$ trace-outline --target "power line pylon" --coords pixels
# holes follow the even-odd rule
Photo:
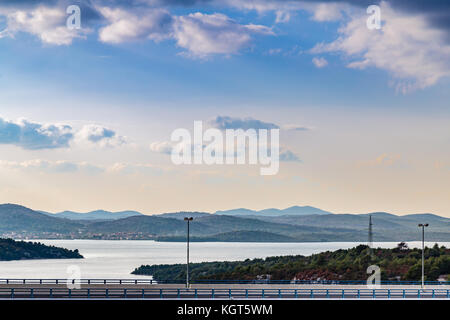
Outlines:
[[[368,241],[369,253],[372,259],[374,257],[373,248],[373,229],[372,218],[370,214],[369,216],[369,222],[368,237]]]

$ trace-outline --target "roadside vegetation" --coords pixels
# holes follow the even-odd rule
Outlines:
[[[284,280],[364,280],[368,279],[367,268],[371,265],[376,265],[380,267],[382,280],[421,280],[421,249],[411,249],[401,242],[395,249],[373,249],[372,254],[368,246],[362,245],[346,250],[329,251],[309,256],[287,256],[269,257],[265,259],[248,259],[244,261],[194,263],[190,264],[190,278],[195,281],[204,279],[217,280],[256,280],[261,279]],[[446,278],[450,273],[450,248],[440,247],[436,244],[431,248],[425,248],[425,272],[427,281],[435,281],[442,275]],[[155,280],[181,280],[185,279],[186,264],[176,264],[172,265],[146,265],[135,269],[132,273],[136,275],[153,275]]]

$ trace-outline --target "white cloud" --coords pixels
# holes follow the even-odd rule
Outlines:
[[[110,43],[120,43],[128,41],[133,41],[141,39],[149,39],[159,41],[168,38],[170,35],[170,30],[173,18],[171,16],[166,10],[160,9],[151,9],[141,10],[135,13],[125,9],[104,7],[99,9],[100,13],[105,17],[109,24],[99,30],[99,37],[100,41]]]
[[[253,129],[257,130],[260,129],[279,129],[279,126],[276,124],[255,119],[251,118],[241,118],[225,116],[218,116],[209,122],[210,125],[214,127],[222,130],[231,129],[244,129],[242,130]]]
[[[68,147],[71,140],[73,138],[72,127],[64,124],[42,124],[22,119],[15,122],[0,118],[0,144],[9,144],[18,146],[25,149],[51,149]]]
[[[77,132],[75,137],[77,142],[81,144],[85,143],[98,146],[105,147],[112,147],[119,146],[126,143],[125,137],[120,136],[116,134],[116,132],[103,126],[94,124],[90,124],[84,126]]]
[[[159,153],[166,154],[170,155],[172,151],[173,145],[174,144],[168,141],[163,141],[161,142],[154,142],[150,144],[150,147],[151,151]]]
[[[126,143],[126,138],[118,135],[112,130],[100,125],[92,124],[84,125],[77,133],[69,124],[42,124],[24,119],[20,119],[16,121],[7,120],[0,117],[0,145],[4,144],[14,145],[25,149],[32,150],[49,149],[66,148],[70,146],[73,141],[76,144],[88,144],[103,147],[107,146],[112,147],[119,146]]]
[[[204,57],[213,54],[233,54],[237,53],[242,49],[249,46],[253,34],[273,34],[272,30],[266,26],[250,24],[242,25],[225,15],[216,13],[214,14],[205,14],[198,12],[184,16],[177,17],[174,26],[174,31],[173,36],[176,40],[178,46],[188,50],[189,54],[198,57]]]
[[[108,174],[153,174],[151,175],[159,174],[164,170],[168,170],[146,163],[115,163],[111,165],[98,165],[86,162],[78,162],[62,160],[55,160],[57,161],[38,159],[31,159],[33,160],[21,161],[10,161],[0,160],[0,169],[20,171],[28,173],[49,174],[62,174],[81,173],[90,175],[94,175],[103,173]]]
[[[313,20],[320,22],[331,21],[336,21],[341,19],[342,18],[342,14],[341,12],[345,6],[346,5],[334,3],[320,3],[310,7],[310,9],[313,13]]]
[[[282,1],[274,0],[226,0],[227,5],[243,10],[256,10],[258,13],[275,12],[275,23],[281,23],[290,21],[292,13],[299,11],[306,11],[312,14],[312,19],[319,22],[330,21],[336,21],[342,18],[342,11],[348,9],[349,5],[346,3],[324,2],[318,1],[314,3],[310,1],[286,0]]]
[[[80,163],[62,160],[55,161],[51,161],[39,159],[30,160],[21,162],[9,161],[0,161],[0,167],[3,168],[21,170],[38,172],[39,173],[68,173],[83,172],[89,174],[95,174],[100,173],[104,171],[104,169],[98,166],[83,162]]]
[[[236,54],[243,48],[248,47],[254,34],[273,34],[272,30],[266,26],[251,24],[242,25],[223,14],[205,14],[198,12],[183,16],[173,16],[167,11],[163,9],[148,9],[139,11],[128,9],[103,7],[98,9],[109,24],[99,30],[99,41],[116,44],[144,39],[150,39],[156,41],[171,39],[175,40],[178,46],[187,50],[184,54],[194,57],[204,57],[215,54]]]
[[[19,32],[26,32],[34,35],[40,38],[43,43],[58,45],[68,45],[72,43],[73,39],[82,37],[90,31],[87,29],[75,29],[71,30],[66,27],[66,21],[67,17],[65,11],[58,7],[53,7],[53,8],[42,6],[27,10],[23,9],[19,10],[1,10],[0,14],[6,15],[6,29],[0,32],[0,38],[7,36],[14,37],[15,34]]]
[[[116,173],[130,175],[139,174],[143,174],[158,175],[162,173],[163,169],[159,167],[157,167],[151,164],[141,163],[134,164],[130,163],[115,163],[115,164],[111,166],[106,169],[108,173]]]
[[[388,71],[394,79],[393,83],[398,91],[406,93],[412,90],[425,88],[435,84],[442,78],[450,75],[450,46],[445,42],[446,35],[444,31],[430,26],[425,17],[419,14],[415,15],[408,15],[394,11],[387,2],[381,2],[381,8],[383,24],[381,30],[369,30],[366,26],[367,15],[355,16],[343,27],[339,30],[340,36],[336,41],[329,43],[321,43],[311,50],[311,53],[340,52],[352,60],[347,66],[351,68],[362,69],[374,67]]]
[[[318,68],[322,68],[328,65],[328,61],[324,58],[322,57],[316,58],[318,57],[314,57],[312,60],[313,64]]]

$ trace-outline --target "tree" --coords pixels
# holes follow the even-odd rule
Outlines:
[[[411,267],[405,275],[406,279],[415,280],[420,280],[421,278],[421,263],[417,263]]]

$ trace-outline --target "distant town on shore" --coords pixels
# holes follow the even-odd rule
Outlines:
[[[183,219],[187,216],[195,218],[191,224],[191,241],[250,242],[317,242],[362,241],[366,243],[370,216],[373,223],[373,242],[392,241],[396,242],[421,240],[418,223],[429,223],[426,235],[426,241],[450,241],[450,219],[429,213],[400,215],[383,212],[377,212],[361,214],[336,214],[308,206],[295,206],[284,209],[269,209],[257,211],[246,209],[237,209],[212,213],[202,212],[179,212],[148,215],[135,211],[110,212],[101,210],[85,213],[66,211],[57,214],[34,210],[15,204],[1,204],[0,209],[0,237],[19,239],[93,239],[126,240],[186,241],[186,225]]]

